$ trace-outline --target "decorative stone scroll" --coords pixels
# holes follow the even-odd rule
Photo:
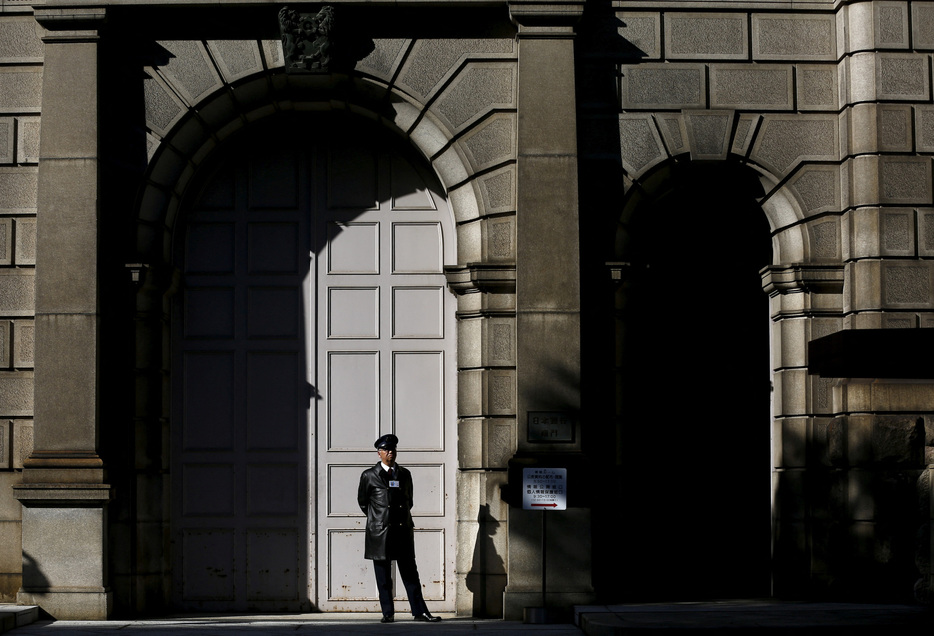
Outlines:
[[[290,73],[328,73],[331,61],[331,51],[332,47],[331,32],[334,25],[334,7],[325,4],[318,13],[302,13],[284,6],[279,13],[279,20],[286,71]]]

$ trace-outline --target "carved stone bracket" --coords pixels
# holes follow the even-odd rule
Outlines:
[[[798,263],[800,264],[770,266],[762,270],[761,274],[764,290],[771,295],[778,293],[790,293],[806,291],[821,293],[842,293],[844,281],[844,268],[842,264],[819,265]]]
[[[477,292],[500,293],[514,293],[516,288],[516,271],[515,266],[505,265],[489,265],[477,263],[472,263],[465,265],[451,266],[445,267],[445,274],[449,287],[455,294],[460,295]]]
[[[335,21],[335,8],[325,4],[317,13],[301,13],[285,5],[279,12],[279,23],[286,69],[287,73],[328,73],[330,68],[333,42],[331,36]]]

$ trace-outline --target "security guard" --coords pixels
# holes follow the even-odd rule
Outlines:
[[[410,513],[413,503],[413,487],[411,473],[406,469],[396,464],[398,438],[391,433],[380,437],[375,443],[380,462],[362,473],[358,491],[358,504],[367,517],[365,545],[365,558],[373,561],[382,614],[381,622],[390,623],[394,621],[393,584],[391,574],[392,561],[397,561],[414,620],[425,622],[436,622],[442,619],[430,614],[423,598],[415,557],[414,540],[414,524]]]

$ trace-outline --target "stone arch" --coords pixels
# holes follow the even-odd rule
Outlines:
[[[148,165],[136,205],[136,257],[143,271],[137,301],[137,372],[140,380],[136,415],[142,429],[154,432],[167,427],[171,417],[166,408],[166,343],[171,342],[166,303],[174,288],[173,235],[186,199],[200,180],[197,176],[225,143],[243,129],[281,113],[342,113],[388,131],[409,145],[435,173],[455,219],[456,246],[444,255],[450,290],[473,299],[515,292],[516,72],[514,38],[484,40],[431,42],[393,41],[376,42],[377,54],[361,62],[353,74],[289,76],[282,71],[281,52],[275,42],[163,42],[173,55],[165,66],[148,68],[144,85]],[[469,350],[481,350],[486,330],[473,328],[490,317],[483,308],[469,316],[460,316],[461,346]],[[480,521],[470,517],[457,525],[458,546],[472,546],[471,525]],[[471,431],[457,435],[459,442],[475,448],[487,444],[482,433]],[[156,526],[152,526],[152,544],[163,544],[166,555],[172,550]],[[499,310],[494,319],[514,330],[514,315]],[[234,61],[253,56],[252,72],[234,69]],[[471,386],[471,371],[460,364],[457,377]],[[473,609],[482,613],[502,614],[495,605]],[[472,603],[468,593],[458,595],[458,603]],[[502,572],[489,573],[499,586]]]

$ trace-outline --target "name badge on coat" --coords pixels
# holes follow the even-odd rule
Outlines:
[[[392,488],[399,488],[400,486],[400,481],[398,480],[390,480],[389,483],[389,487]]]

